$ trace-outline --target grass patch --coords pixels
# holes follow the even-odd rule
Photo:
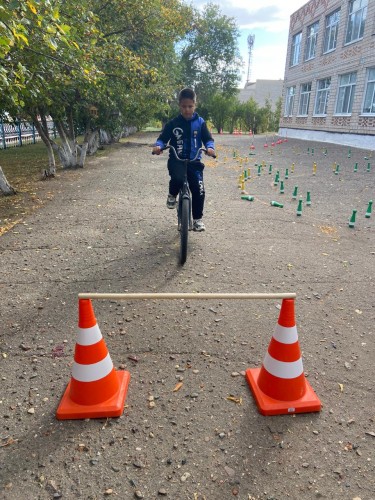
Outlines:
[[[42,171],[48,164],[48,158],[46,148],[42,142],[34,144],[0,150],[0,165],[9,183],[18,193],[13,196],[6,196],[0,195],[0,235],[7,231],[16,224],[21,221],[23,217],[42,205],[44,201],[40,195],[42,191],[45,193],[48,181],[41,181],[41,175]],[[48,195],[43,194],[43,198],[48,199]]]

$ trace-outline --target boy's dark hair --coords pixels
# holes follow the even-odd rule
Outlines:
[[[189,88],[185,88],[181,90],[178,97],[178,102],[181,102],[181,100],[186,99],[190,99],[194,101],[195,103],[196,99],[196,96],[195,91]]]

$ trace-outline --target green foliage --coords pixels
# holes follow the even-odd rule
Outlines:
[[[87,128],[104,127],[115,129],[121,127],[124,123],[137,125],[148,118],[153,112],[165,108],[168,99],[176,86],[176,61],[174,45],[185,33],[191,21],[191,9],[178,0],[114,0],[104,3],[99,0],[5,0],[5,4],[0,7],[0,58],[2,62],[0,73],[0,109],[9,111],[13,116],[30,116],[51,114],[56,120],[67,121],[70,116]],[[94,117],[88,110],[94,105],[99,112]]]
[[[229,117],[233,116],[238,105],[238,101],[236,97],[232,96],[227,96],[222,93],[216,93],[208,100],[207,104],[207,108],[210,119],[217,130],[219,132],[224,129],[226,125],[229,125]]]
[[[236,93],[239,80],[241,60],[238,48],[239,31],[233,18],[223,15],[217,5],[209,3],[204,7],[203,12],[195,11],[194,23],[180,47],[180,61],[182,76],[185,85],[193,87],[197,93],[198,101],[202,106],[213,94],[220,93],[230,96]]]

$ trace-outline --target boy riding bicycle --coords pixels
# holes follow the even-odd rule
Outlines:
[[[168,122],[159,136],[152,150],[153,154],[161,154],[161,150],[169,143],[176,149],[178,156],[182,159],[193,159],[202,144],[206,147],[208,156],[215,156],[214,141],[205,121],[195,112],[196,104],[196,94],[192,89],[186,88],[181,90],[178,100],[179,104],[180,114],[176,117]],[[187,175],[192,198],[193,231],[204,231],[205,227],[202,220],[205,197],[205,192],[203,180],[203,173],[204,165],[201,161],[200,154],[197,161],[188,164]],[[176,197],[183,183],[183,170],[180,163],[170,151],[169,159],[167,164],[170,177],[169,186],[169,193],[167,199],[167,207],[172,209],[176,207]]]

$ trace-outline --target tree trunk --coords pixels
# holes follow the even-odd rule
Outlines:
[[[42,169],[42,178],[43,180],[48,178],[55,177],[56,171],[56,165],[55,158],[52,146],[52,142],[49,136],[48,128],[46,120],[44,115],[41,116],[42,123],[40,123],[36,114],[31,114],[31,117],[35,126],[47,149],[48,159],[49,164],[47,168]]]
[[[50,177],[55,177],[56,171],[56,167],[55,158],[52,146],[50,142],[49,141],[46,145],[47,149],[49,164],[49,166],[48,170],[44,170],[43,175],[43,179],[46,179]]]
[[[105,145],[110,144],[111,142],[111,138],[110,134],[106,131],[102,129],[101,128],[99,133],[100,135],[100,144]]]
[[[87,130],[85,134],[83,144],[87,143],[88,145],[87,151],[87,155],[92,155],[96,153],[99,148],[100,144],[100,139],[99,132],[97,129],[93,131],[91,130]]]
[[[82,168],[83,168],[86,158],[87,152],[89,145],[89,143],[88,142],[84,142],[80,148],[80,156],[76,165]]]
[[[1,167],[0,168],[0,190],[5,196],[9,196],[17,194],[17,191],[9,184]]]

